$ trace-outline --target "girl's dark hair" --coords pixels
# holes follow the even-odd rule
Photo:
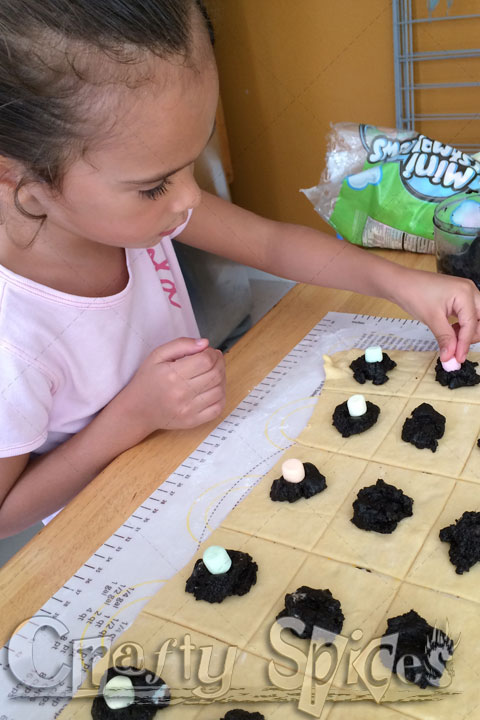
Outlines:
[[[95,115],[102,104],[101,85],[120,82],[132,86],[139,83],[138,66],[153,54],[160,58],[178,57],[188,59],[192,43],[192,24],[195,19],[194,7],[201,9],[213,42],[212,27],[201,0],[0,0],[0,155],[16,160],[27,170],[15,191],[15,205],[25,214],[18,201],[19,188],[30,181],[43,181],[59,191],[64,173],[71,158],[80,157],[86,150],[92,126],[86,122],[86,114]]]

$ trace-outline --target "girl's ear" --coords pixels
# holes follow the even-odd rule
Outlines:
[[[16,182],[13,189],[14,201],[16,207],[34,217],[42,217],[46,212],[42,199],[42,195],[36,192],[36,189],[39,188],[40,183],[32,181],[21,183]]]
[[[44,214],[44,209],[40,199],[36,196],[35,189],[38,185],[38,182],[32,181],[28,181],[26,169],[17,161],[7,157],[0,155],[0,192],[4,202],[8,202],[9,205],[18,207],[19,205],[27,212],[31,214],[40,216]]]
[[[18,162],[7,157],[0,155],[0,184],[10,187],[13,190],[19,182],[22,176]]]

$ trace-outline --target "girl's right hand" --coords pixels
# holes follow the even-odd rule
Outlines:
[[[225,364],[222,352],[209,347],[207,339],[179,338],[156,348],[144,361],[132,379],[121,392],[128,407],[149,433],[159,429],[184,429],[191,428],[212,420],[220,414],[225,405]]]

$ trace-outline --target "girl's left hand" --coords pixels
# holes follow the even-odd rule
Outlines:
[[[417,270],[413,271],[405,269],[402,280],[397,286],[392,294],[393,300],[414,317],[428,325],[435,336],[440,349],[440,359],[444,362],[454,357],[462,364],[465,360],[471,343],[480,341],[480,293],[473,282],[467,279]],[[455,316],[458,322],[452,325],[447,319],[451,316]]]

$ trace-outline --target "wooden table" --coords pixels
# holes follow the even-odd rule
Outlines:
[[[60,514],[13,557],[0,571],[0,644],[4,645],[19,624],[36,613],[42,606],[98,548],[210,433],[220,421],[187,431],[160,431],[118,457],[69,504]],[[348,292],[303,285],[297,285],[257,324],[240,340],[226,356],[228,387],[225,417],[231,412],[257,383],[261,381],[328,311],[333,311],[395,317],[409,317],[400,308],[388,302]],[[427,270],[434,270],[434,257],[396,251],[371,251],[407,266]]]

